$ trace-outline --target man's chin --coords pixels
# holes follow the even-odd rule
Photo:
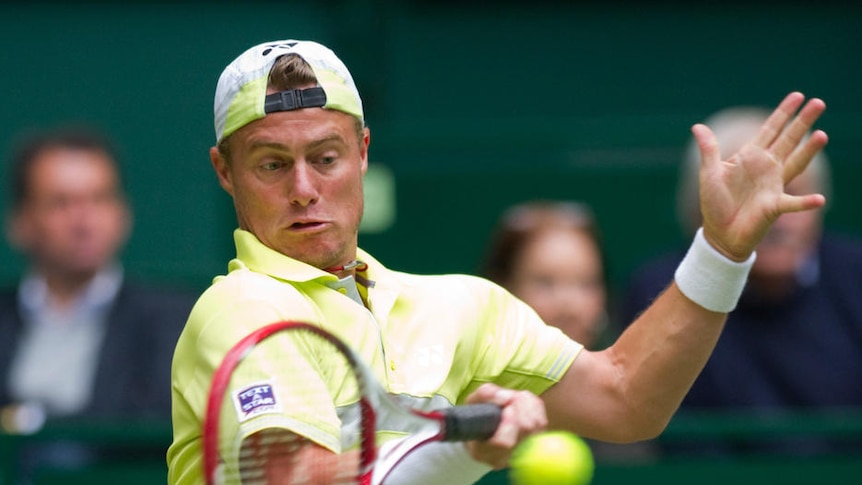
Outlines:
[[[105,267],[107,263],[99,264],[80,264],[80,262],[75,262],[78,264],[67,264],[63,266],[62,274],[67,278],[71,280],[78,280],[83,281],[88,280],[94,276]]]
[[[322,269],[346,263],[352,256],[348,248],[353,247],[355,253],[355,242],[345,241],[330,236],[323,237],[304,238],[300,240],[282,241],[279,247],[273,249],[291,258],[312,266]]]
[[[794,278],[797,272],[798,265],[795,261],[781,260],[758,260],[752,268],[751,273],[752,277],[758,278],[779,280],[789,278]]]
[[[322,269],[331,267],[341,263],[340,258],[336,258],[332,252],[325,252],[323,253],[317,252],[311,253],[286,253],[287,256],[291,258],[317,268]]]

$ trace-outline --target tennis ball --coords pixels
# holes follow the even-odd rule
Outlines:
[[[593,455],[588,445],[577,435],[564,431],[552,431],[534,434],[522,441],[514,451],[510,463],[509,479],[513,485],[585,485],[591,482],[595,467]]]

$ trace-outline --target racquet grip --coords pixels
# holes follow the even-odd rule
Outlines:
[[[493,436],[501,420],[502,409],[499,405],[488,403],[457,406],[448,410],[444,414],[445,435],[441,439],[445,441],[458,441],[485,440]]]

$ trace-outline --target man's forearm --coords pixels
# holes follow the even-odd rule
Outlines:
[[[642,429],[647,438],[661,432],[676,410],[707,361],[718,340],[726,319],[726,314],[708,311],[682,294],[676,284],[672,283],[655,301],[620,337],[609,351],[612,355],[612,359],[621,370],[620,378],[625,399],[634,410],[638,421],[637,429]]]

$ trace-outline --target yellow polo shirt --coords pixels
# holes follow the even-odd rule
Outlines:
[[[173,442],[167,453],[170,484],[203,484],[201,429],[212,375],[229,349],[256,328],[281,320],[298,320],[317,324],[348,342],[363,358],[387,390],[423,409],[459,404],[480,385],[489,381],[508,388],[523,389],[540,394],[561,378],[583,347],[554,327],[545,325],[532,309],[500,287],[484,279],[465,275],[415,275],[389,270],[362,250],[356,257],[369,265],[362,276],[370,281],[367,290],[367,308],[325,284],[336,281],[336,276],[285,256],[263,245],[249,232],[237,229],[234,234],[238,256],[229,263],[227,275],[219,276],[198,300],[178,341],[172,365]],[[269,426],[285,427],[333,450],[340,450],[340,420],[334,411],[290,394],[290,384],[270,375],[250,371],[228,390],[238,407],[222,412],[222,429],[234,429],[244,437]],[[253,408],[251,415],[244,415],[239,409],[248,393],[262,395],[276,404]],[[288,364],[297,372],[309,363],[296,359]]]

